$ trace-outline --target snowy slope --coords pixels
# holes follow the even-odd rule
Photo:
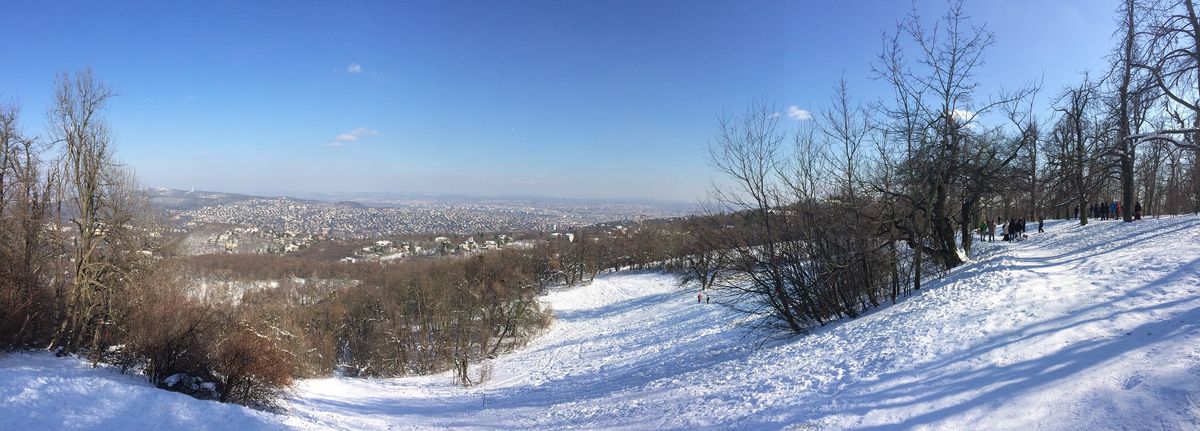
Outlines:
[[[140,376],[122,375],[110,369],[93,369],[87,361],[73,358],[57,358],[43,352],[35,354],[10,354],[0,359],[0,430],[40,431],[45,430],[138,430],[143,429],[190,430],[287,429],[280,424],[280,417],[234,405],[198,400],[185,395],[155,388]]]
[[[1200,429],[1200,217],[1190,216],[1132,223],[1097,222],[1085,227],[1055,222],[1026,242],[980,244],[977,259],[904,302],[820,329],[809,336],[755,345],[759,336],[738,325],[739,316],[715,304],[695,304],[695,290],[677,288],[669,275],[630,272],[602,277],[591,285],[554,291],[545,298],[557,314],[554,326],[524,349],[493,360],[494,380],[474,388],[455,387],[448,375],[383,380],[319,379],[300,383],[284,417],[158,392],[131,379],[41,355],[14,355],[0,361],[0,430],[64,422],[66,417],[103,416],[126,409],[125,398],[143,396],[138,425],[180,428],[421,429],[425,428],[622,429]],[[27,409],[43,416],[29,420]]]

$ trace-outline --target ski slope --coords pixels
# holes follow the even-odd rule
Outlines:
[[[548,331],[522,350],[493,359],[494,378],[483,385],[465,389],[452,384],[449,374],[397,379],[318,379],[299,382],[283,416],[197,400],[152,388],[135,378],[40,354],[14,354],[0,360],[0,429],[109,429],[146,428],[179,429],[751,429],[1200,429],[1200,217],[1190,216],[1126,223],[1102,221],[1082,227],[1069,223],[1047,223],[1047,231],[1020,243],[978,243],[975,259],[908,299],[856,319],[837,322],[807,336],[758,343],[763,334],[749,332],[742,317],[716,304],[697,304],[694,289],[677,287],[669,274],[625,273],[603,276],[590,285],[554,290],[543,299],[555,310],[556,321]]]

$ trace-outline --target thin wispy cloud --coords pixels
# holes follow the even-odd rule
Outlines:
[[[810,110],[802,109],[794,105],[788,106],[787,113],[788,117],[798,121],[807,121],[812,119],[812,114]]]
[[[363,72],[363,68],[361,64],[357,63],[352,63],[346,67],[346,72],[352,74],[358,74]]]
[[[375,130],[370,129],[361,127],[359,127],[349,133],[358,136],[374,136],[379,134],[379,132]]]
[[[334,147],[338,147],[342,146],[346,143],[358,141],[364,137],[375,136],[379,134],[379,131],[363,127],[360,127],[348,132],[337,135],[328,145]]]

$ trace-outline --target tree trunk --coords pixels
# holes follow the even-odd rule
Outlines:
[[[951,223],[947,206],[948,196],[945,183],[938,183],[936,187],[936,195],[933,207],[934,216],[932,221],[935,238],[939,247],[937,256],[941,264],[947,269],[953,268],[962,264],[962,260],[957,251],[957,244],[954,229]]]
[[[1119,101],[1118,129],[1116,136],[1118,147],[1120,149],[1122,197],[1123,204],[1121,216],[1125,222],[1132,222],[1135,196],[1134,173],[1135,142],[1128,138],[1130,129],[1129,110],[1129,89],[1131,78],[1132,61],[1134,37],[1134,0],[1125,0],[1125,23],[1126,31],[1124,42],[1122,64],[1122,77],[1118,95]]]

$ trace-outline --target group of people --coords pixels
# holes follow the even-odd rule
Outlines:
[[[1121,217],[1122,204],[1117,200],[1112,200],[1110,203],[1100,202],[1089,205],[1089,213],[1091,218],[1103,220],[1116,219]],[[1136,202],[1134,209],[1134,220],[1141,220],[1142,216],[1142,206],[1140,202]],[[1078,219],[1078,206],[1075,215]]]
[[[1100,202],[1091,204],[1089,209],[1091,218],[1103,220],[1113,219],[1117,217],[1121,212],[1122,207],[1119,201],[1113,199],[1110,203]]]
[[[1011,218],[1006,221],[1002,218],[998,217],[994,220],[990,219],[985,222],[981,221],[979,227],[980,241],[995,241],[997,226],[1000,229],[1003,241],[1015,241],[1026,237],[1025,233],[1027,228],[1027,220],[1023,218]],[[1040,216],[1037,219],[1039,233],[1044,233],[1044,218]]]

